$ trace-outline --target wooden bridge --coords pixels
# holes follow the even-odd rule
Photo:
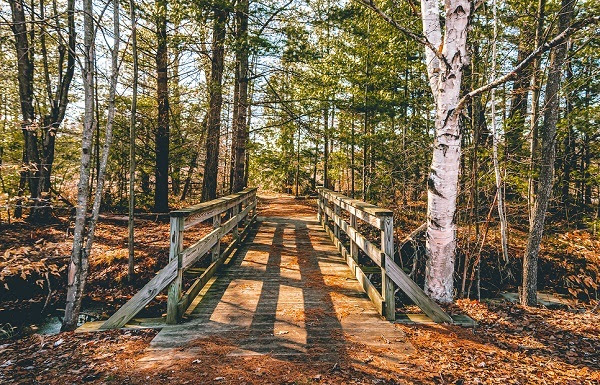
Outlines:
[[[166,324],[152,342],[147,361],[165,360],[164,349],[183,348],[196,340],[212,336],[230,335],[235,341],[235,355],[268,354],[278,356],[294,356],[307,354],[336,355],[340,344],[355,343],[376,347],[388,346],[394,341],[394,355],[404,355],[412,349],[404,340],[403,333],[391,323],[395,318],[395,293],[397,286],[434,321],[452,323],[452,319],[407,276],[394,260],[393,223],[392,212],[321,188],[318,197],[318,214],[289,197],[270,198],[268,208],[258,217],[256,213],[257,203],[256,188],[171,213],[171,241],[169,263],[128,302],[99,327],[105,329],[123,327],[160,292],[168,287],[168,298]],[[209,219],[215,228],[200,240],[184,248],[184,234]],[[196,272],[194,281],[183,283],[190,270]],[[230,242],[225,248],[220,245],[226,240]],[[200,263],[204,268],[194,267]]]

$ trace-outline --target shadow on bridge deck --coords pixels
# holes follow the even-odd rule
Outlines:
[[[363,347],[377,348],[382,354],[377,358],[387,360],[386,366],[402,362],[413,350],[401,331],[380,316],[319,224],[313,214],[301,211],[294,212],[286,202],[291,198],[275,200],[276,209],[262,214],[285,213],[285,217],[261,216],[244,243],[226,268],[208,285],[195,302],[195,307],[188,320],[181,324],[165,327],[153,340],[141,364],[153,365],[181,358],[201,357],[201,349],[194,347],[197,341],[216,337],[225,338],[232,347],[227,352],[228,356],[253,356],[268,355],[279,359],[293,361],[307,359],[336,363],[345,360],[365,362]]]

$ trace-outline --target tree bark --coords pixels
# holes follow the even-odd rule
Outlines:
[[[39,155],[37,145],[38,140],[33,101],[34,93],[34,66],[33,51],[30,46],[29,35],[25,13],[25,5],[23,0],[10,0],[12,19],[11,28],[15,38],[15,44],[17,56],[17,72],[22,122],[21,127],[24,139],[23,158],[23,164],[21,174],[22,185],[27,181],[32,200],[37,201],[38,184],[40,174],[39,169]]]
[[[461,137],[459,114],[454,113],[459,103],[463,68],[469,61],[466,50],[467,29],[471,10],[471,3],[467,0],[450,0],[445,3],[445,35],[441,53],[445,61],[439,63],[439,68],[432,67],[432,59],[428,60],[428,71],[436,104],[436,113],[434,147],[428,182],[427,238],[426,247],[428,258],[426,266],[425,290],[434,300],[444,303],[453,302],[453,279],[456,244],[456,228],[455,217],[458,186],[458,175],[460,167]],[[424,33],[429,40],[435,41],[441,34],[440,20],[437,16],[437,0],[422,0],[422,12]],[[425,47],[426,57],[431,58],[433,53]],[[435,81],[431,80],[432,75]]]
[[[535,185],[534,178],[534,173],[537,162],[537,154],[539,150],[538,137],[539,101],[541,84],[540,67],[541,61],[539,57],[534,59],[532,67],[532,77],[531,81],[532,95],[532,104],[530,126],[531,135],[530,148],[530,154],[528,176],[528,204],[530,224],[531,224],[534,208]],[[535,48],[537,49],[542,44],[542,37],[545,14],[545,10],[546,0],[538,0],[538,3],[535,38]]]
[[[73,245],[68,273],[67,294],[65,309],[65,314],[61,330],[65,331],[74,330],[76,327],[88,270],[88,256],[85,251],[84,243],[85,223],[89,191],[88,183],[90,172],[94,118],[94,24],[92,0],[84,0],[83,4],[84,22],[84,66],[83,71],[84,101],[84,115],[81,158],[74,232]]]
[[[234,103],[234,118],[231,169],[231,176],[230,181],[232,192],[237,192],[243,190],[246,186],[244,173],[246,160],[246,148],[248,140],[247,112],[248,110],[248,75],[249,57],[248,26],[249,0],[238,0],[236,12],[237,35],[236,68],[235,74],[237,89],[237,99]]]
[[[168,212],[169,208],[168,200],[169,160],[169,99],[167,71],[168,71],[167,34],[167,0],[156,0],[157,51],[156,56],[157,80],[157,90],[158,112],[157,127],[155,137],[156,158],[155,177],[155,187],[154,208],[155,212]]]
[[[135,174],[136,162],[135,155],[136,125],[137,102],[138,86],[138,62],[136,18],[135,6],[135,0],[130,0],[130,15],[131,23],[132,45],[133,67],[133,83],[130,121],[129,144],[129,177],[128,222],[128,281],[132,283],[134,276],[134,259],[135,255],[134,244],[134,220],[135,198]]]
[[[547,208],[553,186],[556,139],[559,104],[558,94],[561,81],[562,68],[566,55],[567,43],[565,42],[552,49],[550,56],[550,64],[547,84],[545,92],[544,108],[544,118],[541,135],[541,143],[540,170],[538,187],[523,264],[523,279],[521,303],[528,306],[537,306],[537,270],[539,250],[541,242]],[[570,26],[575,0],[562,0],[558,26],[560,34]]]
[[[511,100],[511,106],[509,112],[509,117],[505,135],[506,139],[506,153],[512,156],[516,156],[522,153],[523,133],[525,126],[525,119],[527,112],[527,103],[531,76],[530,71],[527,67],[517,72],[515,80],[513,84]],[[530,44],[532,36],[527,30],[521,30],[517,59],[517,64],[531,54]]]
[[[218,170],[221,120],[222,96],[222,80],[224,64],[224,43],[226,31],[227,11],[222,4],[213,4],[213,15],[212,58],[211,71],[209,85],[209,113],[207,125],[206,156],[203,179],[202,196],[202,201],[208,201],[216,198]]]
[[[22,126],[24,137],[24,144],[22,180],[27,180],[33,208],[28,219],[34,222],[46,222],[50,217],[50,193],[51,189],[50,180],[54,158],[56,136],[58,129],[64,118],[68,102],[68,94],[74,72],[75,62],[75,39],[74,0],[68,0],[67,8],[68,47],[64,45],[63,40],[59,38],[57,68],[59,76],[58,84],[54,93],[51,81],[46,43],[47,27],[44,3],[40,2],[39,16],[43,21],[40,25],[40,39],[44,79],[47,99],[49,104],[49,113],[42,118],[41,141],[38,143],[38,128],[39,124],[35,124],[35,116],[33,103],[34,91],[34,72],[33,39],[35,35],[34,29],[27,30],[27,21],[25,17],[24,2],[20,0],[10,0],[13,23],[11,27],[15,36],[15,42],[18,60],[18,68],[19,94],[21,102]],[[56,33],[60,35],[60,26],[56,18]],[[58,17],[55,3],[54,17]],[[67,62],[65,69],[65,58]]]

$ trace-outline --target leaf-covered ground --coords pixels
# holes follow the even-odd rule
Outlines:
[[[342,358],[333,365],[311,360],[309,356],[287,361],[267,356],[238,357],[227,354],[236,348],[233,341],[226,338],[205,339],[194,342],[194,348],[201,348],[197,357],[174,359],[160,366],[143,365],[138,361],[156,331],[116,331],[92,333],[65,333],[54,336],[34,335],[0,345],[0,384],[62,384],[79,383],[102,384],[271,384],[542,384],[598,384],[600,380],[600,313],[589,311],[581,312],[558,310],[528,309],[504,302],[490,304],[459,300],[457,306],[480,323],[476,328],[436,325],[409,326],[399,325],[415,348],[415,353],[394,369],[378,365],[376,352],[364,347],[351,358]]]
[[[194,344],[202,350],[200,357],[176,360],[167,366],[146,367],[139,360],[156,331],[115,331],[95,333],[65,333],[53,336],[29,335],[0,340],[0,384],[68,384],[72,383],[113,384],[314,384],[600,384],[600,309],[592,301],[572,309],[555,310],[526,308],[508,302],[459,300],[453,309],[468,315],[479,323],[475,328],[441,325],[399,325],[416,352],[397,368],[387,368],[377,364],[377,352],[365,347],[353,357],[342,357],[334,366],[303,357],[294,361],[284,361],[269,356],[239,357],[227,355],[236,345],[228,338],[200,340]],[[64,293],[64,275],[71,239],[66,224],[38,228],[22,222],[0,228],[0,293],[2,314],[11,318],[19,308],[24,314],[39,310],[46,301],[49,281],[52,295],[49,306],[60,304]],[[136,283],[130,286],[126,280],[127,258],[126,223],[105,221],[100,224],[92,259],[88,299],[106,302],[108,311],[126,300],[167,261],[168,224],[139,220],[136,230]],[[600,244],[590,233],[579,230],[559,232],[546,238],[542,258],[550,266],[554,266],[554,282],[576,282],[578,290],[591,282],[596,285]],[[311,208],[299,202],[284,209],[309,213]],[[155,313],[165,310],[160,297],[151,308]],[[190,243],[209,229],[201,229],[187,238]],[[263,205],[263,214],[284,214]],[[489,250],[498,250],[491,237]]]

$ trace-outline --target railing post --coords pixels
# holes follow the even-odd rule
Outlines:
[[[322,191],[320,188],[316,190],[318,191],[317,199],[318,213],[317,218],[319,223],[322,223],[322,210],[321,206],[322,202]]]
[[[386,273],[385,267],[388,259],[393,262],[394,254],[393,227],[393,215],[388,215],[380,217],[382,225],[381,228],[381,250],[384,251],[385,255],[382,259],[382,296],[385,302],[384,313],[385,318],[391,321],[395,320],[395,286],[393,282]]]
[[[323,218],[322,219],[322,223],[324,228],[328,227],[328,217],[326,209],[328,206],[328,200],[324,193],[322,199],[323,210],[322,214]]]
[[[356,261],[358,260],[358,255],[359,253],[358,246],[352,237],[350,240],[350,254],[352,258]],[[350,226],[352,227],[358,231],[357,226],[357,220],[356,215],[352,214],[350,214]]]
[[[212,254],[212,261],[216,261],[219,258],[220,254],[220,239],[219,237],[215,245],[212,249],[211,256]],[[215,229],[220,227],[221,225],[221,215],[220,213],[214,216],[213,217],[213,228]]]
[[[184,223],[185,219],[182,217],[178,217],[170,216],[170,236],[169,263],[176,258],[178,262],[177,275],[173,282],[170,285],[168,290],[167,309],[167,313],[166,324],[175,324],[179,321],[178,307],[178,303],[181,296],[182,280],[183,275],[182,262],[183,239]]]
[[[334,234],[335,236],[339,241],[340,237],[340,228],[336,221],[334,219]],[[341,217],[341,209],[340,205],[333,201],[334,209],[334,213],[339,216]]]
[[[238,231],[239,222],[238,222],[233,229],[232,232],[233,241],[236,243],[239,237],[239,229]],[[240,207],[241,206],[236,204],[231,210],[232,210],[231,216],[232,218],[236,216],[239,212]]]

